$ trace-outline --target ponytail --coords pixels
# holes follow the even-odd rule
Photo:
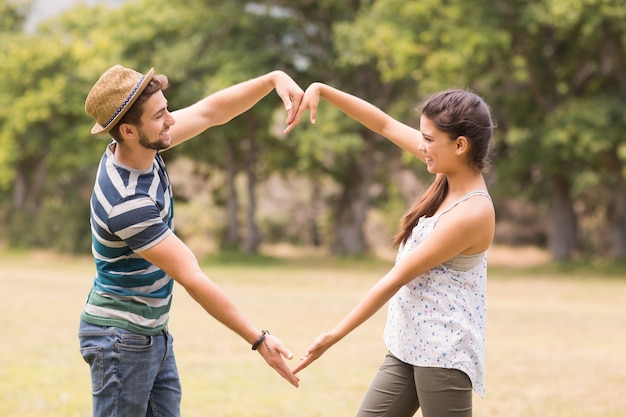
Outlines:
[[[447,195],[448,191],[448,183],[446,174],[439,174],[419,200],[417,200],[411,208],[402,218],[400,224],[400,229],[394,238],[393,246],[399,246],[404,243],[410,238],[413,229],[421,217],[434,215],[437,210]]]

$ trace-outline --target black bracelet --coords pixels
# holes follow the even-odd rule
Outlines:
[[[257,350],[261,343],[263,343],[267,335],[271,333],[267,330],[262,330],[260,337],[258,338],[252,346],[251,350]]]

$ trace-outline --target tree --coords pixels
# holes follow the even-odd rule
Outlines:
[[[450,81],[465,82],[464,72],[456,72],[465,63],[461,57],[471,55],[481,42],[491,45],[496,41],[486,35],[465,36],[472,29],[449,24],[449,17],[459,18],[470,15],[481,8],[465,6],[469,14],[463,14],[460,4],[454,2],[443,4],[434,1],[410,2],[395,0],[380,0],[370,3],[362,3],[354,10],[355,16],[320,26],[333,27],[333,41],[325,50],[332,51],[324,62],[330,77],[324,80],[369,101],[401,120],[411,124],[417,119],[414,109],[424,91],[432,92]],[[329,170],[342,188],[334,213],[336,236],[333,253],[365,254],[363,228],[367,214],[377,196],[372,194],[376,184],[387,183],[390,171],[401,169],[400,154],[395,147],[365,129],[355,128],[353,124],[344,124],[345,133],[360,139],[348,142],[339,135],[334,141],[344,143],[333,157],[333,166]],[[460,57],[458,48],[452,51],[446,48],[447,44],[462,38],[467,48]],[[330,116],[321,113],[318,119],[328,123]],[[333,135],[333,132],[321,132],[323,136]],[[355,148],[348,148],[346,143],[352,143]]]
[[[373,59],[384,80],[397,81],[410,77],[416,82],[420,96],[442,88],[467,86],[484,96],[493,107],[500,133],[498,171],[499,189],[509,190],[509,196],[517,194],[525,195],[546,206],[551,227],[548,233],[549,246],[554,260],[569,260],[581,246],[581,233],[577,232],[583,217],[591,211],[608,214],[615,255],[622,258],[624,235],[623,192],[624,175],[623,140],[618,133],[624,124],[612,115],[619,111],[626,93],[624,70],[626,63],[623,21],[626,13],[618,3],[610,0],[592,1],[555,0],[542,2],[500,1],[473,3],[457,0],[444,3],[432,0],[413,2],[397,0],[378,0],[360,12],[354,21],[337,27],[342,58],[355,65]],[[617,188],[617,193],[598,193],[608,199],[591,205],[585,202],[584,195],[607,186]],[[591,108],[603,111],[603,115],[589,113]],[[604,168],[599,170],[598,161],[603,161]]]
[[[0,212],[9,244],[34,244],[74,250],[88,248],[88,200],[93,180],[93,169],[104,145],[87,133],[92,122],[83,110],[84,99],[93,82],[110,64],[119,62],[142,71],[152,67],[169,76],[172,86],[167,95],[172,108],[184,106],[218,89],[277,68],[287,70],[303,87],[319,79],[362,97],[401,120],[413,124],[415,104],[430,93],[447,87],[469,87],[483,96],[492,106],[498,126],[493,194],[497,203],[506,199],[522,199],[546,212],[548,246],[555,260],[567,260],[582,253],[609,254],[617,260],[626,257],[626,148],[622,135],[625,123],[621,113],[626,100],[626,10],[615,0],[548,0],[537,2],[495,0],[490,2],[378,0],[374,3],[354,0],[228,2],[189,0],[178,2],[135,0],[116,8],[79,6],[41,25],[34,34],[22,33],[27,2],[0,1],[0,59]],[[282,103],[274,96],[232,122],[212,130],[164,155],[171,160],[183,155],[207,166],[206,175],[223,174],[224,181],[219,200],[227,208],[223,243],[253,252],[258,249],[264,230],[257,217],[257,185],[274,173],[296,172],[309,186],[310,242],[328,243],[334,254],[365,254],[368,248],[363,229],[371,208],[383,203],[395,209],[400,205],[386,202],[394,192],[387,179],[396,171],[411,166],[394,146],[359,126],[331,106],[320,106],[317,126],[302,123],[287,140],[276,131]],[[235,179],[244,177],[246,186],[237,189]],[[325,205],[331,208],[326,214],[318,208]]]
[[[318,120],[324,121],[313,127],[304,122],[293,134],[298,144],[297,152],[300,171],[312,179],[311,194],[315,199],[320,197],[320,185],[325,177],[339,186],[337,192],[329,196],[327,201],[331,210],[328,230],[331,252],[336,255],[364,255],[369,250],[364,231],[368,215],[373,203],[385,187],[375,187],[386,181],[389,167],[398,161],[398,154],[390,144],[353,122],[333,108],[322,105],[319,110]],[[346,0],[315,2],[304,1],[288,4],[296,20],[297,31],[293,34],[294,44],[307,63],[303,76],[303,87],[314,81],[320,80],[372,101],[380,107],[389,107],[394,101],[400,101],[409,86],[405,83],[384,83],[371,58],[355,63],[341,59],[344,45],[337,41],[337,28],[353,19],[366,3]]]
[[[60,249],[74,250],[86,241],[61,233],[68,219],[60,215],[61,210],[70,210],[73,205],[69,203],[76,197],[86,200],[81,193],[82,181],[88,177],[77,175],[84,169],[86,161],[91,155],[89,146],[82,146],[77,134],[81,125],[85,126],[75,70],[77,63],[68,48],[56,37],[33,35],[21,35],[13,38],[8,48],[4,49],[0,67],[2,106],[0,113],[0,139],[4,155],[5,168],[11,168],[10,175],[4,177],[12,196],[7,217],[7,239],[14,244],[52,245]]]
[[[216,90],[276,69],[294,73],[294,58],[284,52],[283,44],[288,41],[284,31],[288,25],[289,15],[264,3],[204,1],[189,0],[182,4],[163,1],[157,5],[158,13],[151,14],[144,12],[148,8],[155,8],[155,1],[129,3],[120,9],[123,16],[137,16],[131,22],[123,20],[126,30],[114,30],[116,41],[123,45],[122,58],[131,65],[148,68],[153,66],[169,76],[172,87],[168,94],[172,108],[186,105]],[[277,95],[265,100],[274,104],[258,105],[235,120],[225,125],[211,129],[195,140],[181,146],[167,157],[172,158],[183,154],[195,160],[203,161],[226,173],[226,194],[225,203],[227,208],[225,242],[226,246],[237,246],[247,252],[258,252],[262,239],[256,216],[256,184],[276,167],[258,163],[260,159],[268,160],[268,154],[280,151],[285,152],[285,144],[275,138],[270,131],[275,122],[274,113],[283,107]],[[237,211],[241,206],[234,179],[242,170],[247,181],[245,227],[241,227]],[[243,242],[238,241],[243,229]]]
[[[553,259],[560,261],[571,259],[581,245],[579,230],[582,216],[605,211],[613,213],[606,217],[613,240],[613,257],[624,258],[623,243],[626,239],[624,228],[624,211],[618,211],[624,196],[624,166],[622,129],[624,125],[623,118],[617,117],[626,97],[626,49],[623,23],[626,11],[615,1],[588,1],[557,0],[549,2],[533,3],[518,2],[507,8],[499,3],[503,19],[502,27],[511,34],[511,62],[517,67],[510,73],[519,75],[505,81],[510,98],[506,99],[511,134],[507,139],[507,154],[519,159],[526,168],[516,165],[516,177],[521,178],[531,169],[541,173],[529,188],[536,196],[549,201],[548,221],[550,225],[549,244]],[[585,197],[591,194],[606,196],[606,200],[589,202]],[[598,193],[602,189],[615,191]]]
[[[21,41],[21,35],[23,26],[26,19],[27,7],[7,0],[0,0],[0,42],[3,59],[9,58],[8,51],[14,44]],[[14,176],[13,166],[15,158],[15,143],[6,135],[0,135],[0,190],[4,191],[9,188]],[[8,92],[0,96],[2,106],[8,105],[11,97]],[[3,109],[0,109],[0,118],[7,118],[6,114],[2,113]]]
[[[7,229],[5,237],[10,245],[22,245],[48,247],[66,251],[84,251],[89,249],[89,198],[101,145],[88,133],[93,123],[84,111],[84,99],[95,78],[100,74],[99,63],[112,60],[103,51],[115,54],[115,49],[107,45],[106,36],[94,35],[98,14],[84,13],[84,9],[76,9],[42,24],[33,34],[20,33],[13,36],[3,49],[0,65],[0,128],[1,154],[4,170],[2,186],[12,195],[10,201],[3,201],[5,222]]]

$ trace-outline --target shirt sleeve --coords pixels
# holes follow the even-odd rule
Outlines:
[[[139,195],[122,201],[111,209],[108,221],[108,226],[111,232],[120,238],[135,252],[140,252],[149,249],[161,241],[172,232],[162,217],[160,212],[153,200],[144,195]]]

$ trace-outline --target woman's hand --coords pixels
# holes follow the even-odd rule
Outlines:
[[[305,356],[301,358],[301,362],[292,370],[294,375],[300,371],[305,368],[318,358],[328,349],[335,343],[332,337],[329,333],[323,333],[318,336],[314,342],[305,352]]]
[[[302,116],[308,108],[310,111],[310,120],[313,125],[316,121],[317,109],[320,99],[320,91],[322,84],[320,83],[312,83],[306,90],[298,108],[290,122],[288,119],[288,123],[284,133],[287,134],[298,124],[299,124]]]

